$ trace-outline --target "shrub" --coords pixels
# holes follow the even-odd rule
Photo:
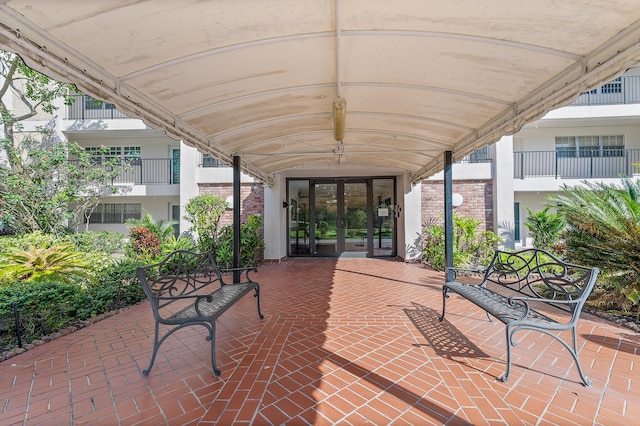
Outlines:
[[[19,320],[24,342],[28,342],[54,332],[78,320],[83,320],[116,309],[122,308],[138,302],[146,297],[137,279],[135,271],[141,262],[123,259],[101,274],[96,281],[90,283],[86,286],[61,282],[20,282],[10,286],[0,287],[0,345],[3,350],[16,346],[17,342],[12,303],[16,302],[19,312]]]
[[[63,244],[46,248],[31,246],[26,250],[18,250],[5,254],[0,262],[0,280],[7,280],[13,279],[26,282],[43,282],[47,281],[69,283],[79,282],[84,279],[91,280],[95,278],[91,271],[90,265],[82,259],[83,253],[74,250],[72,244]]]
[[[181,250],[196,251],[197,249],[195,242],[189,237],[170,235],[167,240],[162,242],[161,247],[162,254],[165,255],[177,250]]]
[[[156,258],[161,255],[161,240],[155,233],[144,227],[135,227],[130,229],[130,243],[133,257],[138,257],[152,259]]]
[[[91,301],[89,305],[82,308],[79,312],[81,317],[91,317],[110,310],[119,309],[136,303],[142,300],[146,297],[136,275],[136,267],[144,265],[143,261],[127,259],[123,259],[118,261],[110,268],[101,274],[97,283],[93,283],[87,287],[88,299]]]
[[[488,265],[500,240],[498,236],[491,231],[484,231],[478,235],[477,228],[480,222],[475,219],[454,214],[453,257],[454,266],[459,267],[471,265]],[[445,250],[444,227],[439,223],[432,222],[426,225],[422,237],[422,259],[435,269],[443,270],[445,265]]]
[[[98,251],[100,252],[112,254],[117,253],[124,253],[125,243],[125,238],[123,234],[112,232],[98,232],[88,231],[70,235],[70,239],[76,246],[79,251],[89,253]]]
[[[249,216],[247,223],[241,225],[241,242],[240,265],[246,267],[257,266],[262,260],[264,244],[260,231],[262,224],[262,218],[258,216]],[[231,225],[223,228],[215,251],[216,263],[223,268],[230,268],[233,264],[233,229]]]
[[[200,251],[209,251],[216,252],[216,243],[220,235],[221,230],[219,227],[219,222],[226,210],[227,206],[226,201],[219,197],[209,194],[205,194],[191,198],[185,206],[186,213],[185,218],[193,224],[192,230],[197,233],[197,244]]]
[[[74,284],[59,282],[22,282],[15,285],[0,288],[0,320],[2,327],[0,338],[4,348],[15,346],[17,342],[13,311],[13,304],[16,303],[19,313],[19,322],[24,341],[28,342],[54,332],[76,320],[78,309],[91,304],[86,297],[86,292],[80,287]]]
[[[562,194],[552,197],[550,202],[559,205],[558,210],[564,214],[568,224],[565,234],[567,257],[572,262],[600,268],[602,272],[600,276],[594,292],[598,300],[594,302],[597,306],[627,310],[631,309],[633,300],[628,298],[636,290],[640,291],[640,181],[624,178],[618,186],[609,186],[603,183],[595,183],[583,182],[583,186],[577,186],[573,188],[564,187]]]
[[[532,232],[533,244],[536,248],[551,251],[557,254],[563,254],[558,252],[562,246],[560,243],[560,233],[565,228],[566,224],[564,217],[561,213],[553,212],[549,212],[550,206],[544,209],[533,213],[528,207],[527,210],[529,215],[524,225]]]

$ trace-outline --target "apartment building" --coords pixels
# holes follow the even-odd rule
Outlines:
[[[632,69],[617,79],[582,95],[571,105],[555,110],[511,136],[506,136],[494,144],[480,149],[453,165],[453,202],[457,213],[478,218],[481,230],[492,230],[501,236],[506,247],[530,246],[531,242],[525,223],[528,209],[535,211],[545,207],[548,195],[558,193],[564,185],[573,186],[589,179],[615,184],[621,175],[632,176],[639,174],[634,165],[640,162],[640,70]],[[263,216],[268,259],[279,259],[286,256],[386,256],[415,257],[420,231],[427,222],[442,220],[444,190],[442,172],[413,186],[401,174],[391,171],[373,176],[365,169],[352,170],[349,177],[336,179],[331,168],[311,170],[293,169],[276,179],[276,188],[266,187],[249,176],[241,176],[241,215],[257,214]],[[108,154],[94,154],[97,162],[115,157],[121,159],[122,171],[115,183],[121,191],[104,199],[90,218],[89,230],[127,232],[126,220],[149,213],[156,219],[180,221],[176,233],[188,231],[191,225],[184,220],[184,205],[195,195],[209,193],[227,199],[231,208],[233,171],[230,166],[146,126],[141,120],[128,117],[109,104],[96,102],[88,96],[80,95],[72,105],[60,105],[53,123],[59,139],[76,142],[90,152],[106,146]],[[47,121],[43,116],[25,125],[24,132],[32,131]],[[327,227],[335,229],[334,235],[323,232]],[[231,223],[232,215],[230,210],[224,221]]]

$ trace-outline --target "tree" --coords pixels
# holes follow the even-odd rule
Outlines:
[[[0,111],[3,127],[3,137],[0,143],[4,161],[0,161],[0,223],[15,232],[26,233],[40,230],[46,233],[63,234],[73,227],[84,214],[88,227],[88,218],[103,197],[116,191],[111,181],[119,174],[119,160],[115,159],[110,163],[96,164],[79,145],[58,140],[51,125],[44,126],[36,132],[23,132],[22,122],[41,114],[51,115],[56,111],[55,99],[63,99],[66,104],[72,103],[72,95],[77,92],[74,86],[56,81],[27,67],[18,55],[0,51],[0,72],[3,79],[0,89]],[[13,111],[8,106],[8,99],[12,100]]]
[[[198,248],[202,251],[208,251],[217,252],[218,247],[217,245],[221,232],[220,225],[220,221],[227,208],[227,202],[219,197],[208,194],[204,194],[191,198],[185,206],[186,213],[185,218],[193,224],[192,228],[197,234],[197,240]]]

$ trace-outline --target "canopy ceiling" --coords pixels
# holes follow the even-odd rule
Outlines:
[[[0,0],[0,47],[20,54],[31,66],[59,80],[75,82],[86,93],[117,105],[118,109],[230,163],[232,155],[241,155],[243,170],[271,184],[275,173],[298,167],[319,168],[338,163],[340,168],[363,166],[378,170],[408,171],[413,183],[442,169],[443,152],[451,149],[455,160],[512,132],[548,111],[571,101],[581,92],[603,83],[637,64],[640,54],[640,9],[637,0],[532,0],[526,1],[503,0],[278,0],[193,1],[147,0]],[[339,95],[347,100],[346,130],[342,145],[333,138],[332,101]]]

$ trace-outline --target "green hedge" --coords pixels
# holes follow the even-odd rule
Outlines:
[[[145,295],[135,275],[135,269],[141,263],[124,259],[102,272],[98,282],[84,286],[58,282],[28,283],[22,282],[0,288],[0,351],[6,351],[18,345],[14,317],[14,302],[17,304],[23,343],[27,343],[57,331],[79,320],[83,320],[116,309],[128,306],[144,299]]]

